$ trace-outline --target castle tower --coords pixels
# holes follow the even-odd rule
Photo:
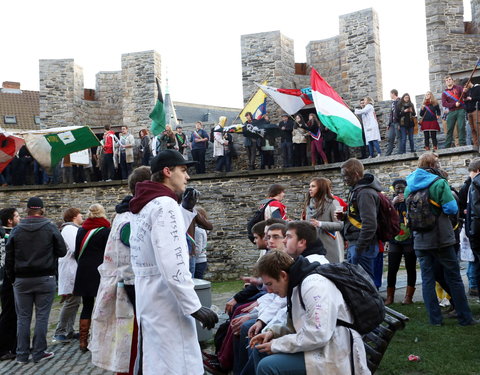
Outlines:
[[[473,67],[480,53],[480,42],[478,34],[464,34],[465,27],[463,19],[464,13],[463,0],[425,0],[427,37],[427,46],[429,62],[429,71],[430,89],[439,99],[444,87],[443,79],[445,75],[450,74],[456,79],[470,76],[469,72]],[[477,23],[478,21],[478,0],[472,2],[472,13],[477,14]]]
[[[152,50],[140,52],[123,54],[122,59],[123,106],[123,125],[130,127],[130,132],[134,134],[144,128],[150,129],[151,121],[149,115],[155,104],[157,96],[157,88],[155,78],[161,79],[161,59],[159,54]]]
[[[339,38],[340,64],[342,93],[344,93],[346,100],[355,102],[366,96],[372,97],[375,101],[379,101],[383,100],[383,88],[381,66],[380,39],[379,30],[379,22],[377,13],[371,8],[347,14],[339,17]]]
[[[43,59],[39,61],[40,83],[40,116],[42,125],[48,128],[63,126],[80,125],[80,119],[79,106],[83,97],[83,69],[75,64],[73,59]]]
[[[244,105],[258,89],[254,82],[260,83],[266,79],[268,86],[288,88],[293,87],[293,77],[295,72],[294,49],[294,41],[277,31],[241,35],[242,71],[243,93]],[[271,100],[266,110],[274,117],[278,116],[281,111]]]

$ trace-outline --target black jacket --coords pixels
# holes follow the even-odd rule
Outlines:
[[[292,142],[293,122],[291,119],[288,119],[287,122],[281,121],[278,125],[278,127],[282,130],[281,141],[282,142]],[[281,128],[286,128],[284,129]]]
[[[475,86],[468,90],[466,97],[470,97],[473,99],[466,101],[465,100],[466,109],[467,113],[470,113],[476,110],[480,110],[480,85],[476,84]]]
[[[376,177],[367,173],[351,190],[349,195],[348,204],[347,217],[345,221],[344,232],[345,239],[351,243],[356,245],[358,252],[361,252],[369,246],[377,243],[376,233],[377,227],[377,218],[380,202],[378,192],[382,191],[382,187]],[[361,228],[355,225],[355,221],[361,223]]]
[[[469,238],[472,249],[476,249],[480,248],[480,175],[476,175],[471,181],[470,187],[468,190],[468,199],[466,220],[465,225],[465,229],[466,233]]]
[[[52,222],[44,217],[35,217],[23,218],[18,225],[11,231],[6,247],[6,271],[10,279],[13,280],[17,277],[23,278],[56,275],[57,267],[57,259],[66,255],[66,246],[60,232]]]

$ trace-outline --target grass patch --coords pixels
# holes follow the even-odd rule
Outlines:
[[[390,307],[408,316],[410,320],[403,331],[397,331],[386,351],[376,375],[453,375],[471,375],[480,373],[480,357],[478,353],[478,348],[480,333],[480,325],[464,327],[458,325],[457,319],[444,318],[444,327],[435,327],[429,324],[426,310],[423,303],[416,303],[412,305],[404,306],[395,303]],[[474,318],[478,317],[480,313],[480,304],[470,301],[470,305]],[[421,360],[417,362],[409,362],[407,358],[410,353],[420,356]]]
[[[233,281],[217,282],[212,282],[212,293],[215,294],[230,292],[232,293],[232,295],[236,293],[242,289],[244,284],[245,283],[241,280],[237,280]]]

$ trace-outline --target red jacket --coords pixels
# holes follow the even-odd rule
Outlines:
[[[113,154],[113,141],[115,134],[113,131],[107,131],[104,135],[104,143],[103,150],[105,154]]]

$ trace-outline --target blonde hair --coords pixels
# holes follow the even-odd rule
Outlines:
[[[104,208],[101,204],[92,204],[88,209],[87,217],[90,218],[105,218],[106,220],[106,212]]]
[[[427,94],[430,94],[430,101],[431,105],[435,106],[439,104],[438,103],[437,99],[436,99],[431,91],[427,91],[426,93],[422,104],[425,105],[426,99]]]
[[[374,100],[370,97],[368,96],[364,98],[364,99],[367,105],[368,104],[374,105]]]
[[[222,128],[223,127],[225,126],[227,121],[227,117],[225,116],[220,116],[219,119],[219,124]]]

